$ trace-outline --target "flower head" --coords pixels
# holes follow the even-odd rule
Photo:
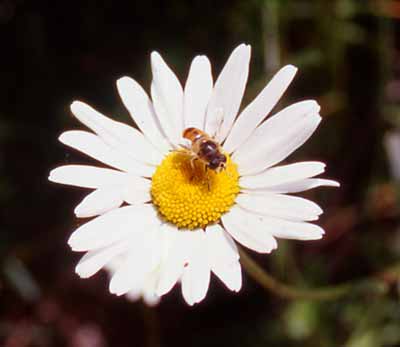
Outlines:
[[[277,166],[309,138],[320,123],[319,106],[314,100],[300,101],[263,120],[276,104],[294,77],[297,68],[289,65],[281,69],[255,99],[238,115],[248,76],[250,53],[250,46],[242,44],[233,51],[221,73],[214,84],[209,60],[204,55],[194,58],[184,88],[158,53],[151,53],[153,80],[151,86],[151,100],[139,84],[127,76],[117,80],[118,91],[138,129],[108,118],[84,103],[77,101],[71,104],[71,112],[92,131],[66,131],[60,137],[61,142],[96,159],[112,168],[80,165],[68,165],[57,168],[50,173],[49,179],[54,182],[93,189],[74,210],[77,217],[96,217],[78,228],[70,237],[69,244],[74,251],[86,252],[76,267],[76,272],[82,277],[90,277],[102,268],[112,268],[110,291],[115,294],[140,293],[145,288],[156,296],[163,296],[180,280],[184,298],[189,305],[200,302],[206,295],[212,272],[231,290],[239,292],[242,282],[241,267],[235,241],[259,253],[268,253],[277,247],[276,238],[311,240],[320,239],[324,232],[320,227],[309,222],[317,220],[322,211],[318,205],[306,199],[288,195],[321,186],[338,186],[338,182],[314,177],[324,172],[325,164],[318,162],[306,162]],[[183,130],[190,127],[198,129],[213,142],[226,162],[223,171],[212,170],[204,164],[198,151],[182,138]]]

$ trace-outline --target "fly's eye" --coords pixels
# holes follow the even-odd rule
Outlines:
[[[214,158],[214,159],[210,161],[208,165],[210,169],[214,169],[214,170],[218,168],[220,164],[220,159],[218,158]]]
[[[222,154],[220,158],[220,161],[225,164],[227,161],[227,160],[226,156]]]

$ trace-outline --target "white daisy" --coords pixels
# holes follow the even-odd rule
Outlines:
[[[131,292],[140,292],[150,281],[157,296],[165,295],[180,280],[184,299],[190,305],[200,302],[206,296],[212,271],[231,291],[239,291],[242,283],[241,267],[235,241],[259,253],[268,253],[277,247],[276,238],[315,240],[321,238],[324,232],[320,227],[309,222],[317,220],[322,211],[318,205],[306,199],[288,195],[320,186],[338,186],[338,182],[314,177],[324,172],[325,164],[318,162],[302,162],[288,165],[276,166],[304,143],[312,134],[320,122],[319,105],[313,100],[302,101],[292,105],[263,121],[278,101],[298,70],[290,64],[281,69],[255,99],[238,115],[249,71],[250,46],[242,44],[233,51],[221,73],[214,84],[209,59],[203,56],[194,57],[184,89],[159,54],[154,52],[150,55],[153,78],[151,86],[151,100],[139,84],[127,76],[117,80],[118,91],[139,130],[106,117],[83,102],[72,102],[71,112],[93,132],[81,131],[66,131],[60,137],[61,142],[96,159],[112,168],[78,165],[68,165],[57,168],[50,173],[49,179],[54,182],[93,189],[75,209],[77,217],[97,217],[79,227],[70,237],[69,244],[74,251],[85,252],[75,270],[81,277],[88,278],[120,256],[124,260],[116,267],[110,282],[110,292],[121,295]],[[188,127],[194,127],[214,135],[228,158],[226,169],[218,173],[210,169],[206,175],[196,164],[193,169],[187,157],[176,150],[182,142],[182,131]]]

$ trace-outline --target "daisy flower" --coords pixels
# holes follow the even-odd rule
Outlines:
[[[205,55],[193,58],[184,88],[157,51],[151,54],[152,81],[151,86],[151,99],[137,82],[127,76],[117,80],[117,88],[122,100],[138,129],[108,118],[83,102],[72,102],[71,110],[77,119],[93,132],[75,130],[64,132],[59,138],[61,142],[111,167],[76,165],[61,166],[51,171],[49,178],[52,182],[92,189],[74,211],[78,218],[96,217],[75,230],[68,241],[72,250],[85,253],[76,268],[77,275],[88,278],[117,259],[121,259],[114,268],[109,287],[111,293],[122,295],[130,292],[141,293],[144,288],[152,287],[156,296],[163,296],[180,281],[183,297],[190,306],[206,297],[212,272],[232,291],[239,291],[242,284],[242,274],[236,242],[258,253],[268,253],[277,248],[277,238],[304,240],[319,240],[325,232],[320,227],[309,222],[317,220],[322,211],[318,205],[306,199],[288,195],[321,186],[338,186],[338,182],[314,177],[324,172],[325,165],[320,162],[304,162],[276,166],[303,144],[314,132],[321,120],[319,104],[313,100],[297,102],[265,120],[294,77],[297,69],[290,65],[283,67],[252,102],[238,114],[249,72],[250,46],[241,43],[233,52],[214,84],[209,60]],[[221,150],[226,157],[226,168],[220,171],[206,170],[199,160],[192,162],[180,149],[183,142],[182,133],[189,126],[202,130],[222,146]]]

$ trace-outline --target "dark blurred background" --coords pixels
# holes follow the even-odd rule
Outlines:
[[[400,145],[396,147],[397,130],[400,125],[400,0],[219,0],[115,1],[107,0],[55,1],[1,0],[0,8],[0,347],[57,346],[80,347],[171,346],[337,346],[356,347],[400,346],[400,220],[399,199]],[[283,64],[291,63],[299,67],[299,73],[277,109],[304,98],[316,98],[322,107],[323,123],[310,141],[289,160],[322,160],[328,164],[327,177],[340,180],[342,188],[313,190],[304,195],[322,204],[326,213],[319,223],[328,231],[324,240],[314,242],[280,241],[280,248],[269,256],[251,256],[276,279],[303,293],[294,298],[283,297],[278,291],[267,291],[245,273],[241,293],[231,293],[214,277],[205,301],[192,308],[186,306],[177,287],[154,308],[108,294],[107,274],[101,273],[88,280],[81,280],[73,271],[79,256],[69,249],[65,241],[79,222],[73,215],[73,209],[83,196],[83,190],[51,184],[46,180],[49,170],[62,164],[91,161],[56,142],[58,135],[66,129],[83,128],[69,113],[69,105],[75,99],[83,100],[117,119],[129,122],[129,117],[117,94],[114,81],[125,74],[133,77],[148,90],[150,79],[149,53],[153,50],[160,51],[181,80],[185,80],[192,57],[198,54],[209,55],[216,77],[233,48],[242,42],[252,44],[251,71],[244,104],[248,103]],[[314,288],[334,289],[341,283],[348,283],[350,290],[326,300],[313,296]]]

